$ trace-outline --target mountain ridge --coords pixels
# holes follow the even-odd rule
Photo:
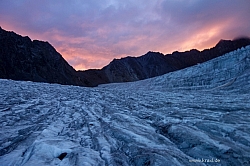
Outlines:
[[[143,91],[150,90],[164,91],[171,90],[198,90],[211,91],[224,90],[234,92],[249,93],[250,83],[250,45],[243,47],[225,54],[222,56],[215,58],[203,63],[195,65],[191,67],[172,72],[156,77],[138,81],[136,82],[101,85],[98,87],[104,88],[117,89],[121,89],[129,91],[139,90]]]
[[[0,26],[0,78],[8,79],[40,82],[57,83],[61,84],[93,87],[102,84],[118,82],[129,82],[141,80],[161,75],[195,65],[209,60],[229,52],[250,44],[250,39],[246,37],[234,40],[221,40],[215,47],[201,51],[193,49],[189,51],[181,52],[176,51],[171,54],[164,54],[157,52],[152,52],[150,51],[144,55],[137,57],[127,57],[119,59],[115,59],[101,69],[91,69],[83,71],[77,71],[71,66],[68,63],[56,50],[52,45],[47,42],[35,40],[32,41],[28,36],[24,37],[15,33],[4,30]]]

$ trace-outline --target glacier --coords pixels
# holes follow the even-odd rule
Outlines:
[[[135,82],[106,84],[93,88],[42,83],[26,82],[0,79],[0,165],[8,166],[31,165],[82,165],[87,166],[106,165],[115,166],[122,165],[126,166],[131,165],[145,166],[154,165],[160,166],[173,165],[250,165],[250,105],[249,101],[250,77],[250,45],[201,64],[157,77]]]

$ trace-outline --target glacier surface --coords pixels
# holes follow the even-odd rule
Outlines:
[[[205,63],[161,76],[137,82],[104,85],[94,88],[90,88],[52,84],[14,81],[10,80],[0,80],[0,164],[5,166],[12,165],[84,165],[88,166],[103,165],[136,165],[140,166],[159,165],[250,165],[250,105],[249,101],[250,67],[250,45]]]

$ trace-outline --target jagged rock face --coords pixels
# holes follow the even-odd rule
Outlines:
[[[165,74],[165,73],[176,70],[175,69],[175,67],[168,62],[162,53],[154,52],[148,52],[148,53],[142,56],[138,57],[128,57],[120,59],[116,59],[114,60],[108,65],[101,70],[104,70],[109,80],[109,82],[128,82],[141,80]]]
[[[8,32],[0,28],[0,77],[7,79],[21,80],[41,82],[55,83],[77,85],[85,85],[83,80],[76,76],[76,72],[62,57],[48,42],[44,42],[35,40],[33,41],[28,37],[23,37],[12,32]]]
[[[112,61],[109,65],[103,68],[110,82],[125,82],[136,81],[144,79],[153,77],[164,74],[169,71],[173,70],[171,65],[166,61],[163,54],[155,52],[148,52],[148,53],[142,56],[137,58],[133,57],[129,57],[123,58],[119,60],[116,59]]]

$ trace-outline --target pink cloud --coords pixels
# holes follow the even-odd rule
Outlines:
[[[249,20],[250,10],[250,1],[240,0],[236,1],[232,0],[227,0],[215,1],[217,0],[203,1],[165,0],[151,1],[139,0],[135,2],[131,0],[118,2],[109,0],[81,1],[68,2],[67,0],[57,1],[40,0],[36,1],[27,0],[19,1],[5,1],[0,1],[0,25],[7,30],[12,30],[22,35],[29,36],[33,39],[44,40],[50,42],[63,56],[71,65],[77,69],[101,68],[109,63],[112,59],[127,56],[139,56],[149,51],[159,51],[165,54],[170,53],[176,50],[183,51],[195,48],[200,50],[214,46],[221,39],[232,39],[239,36],[250,36],[250,24]]]

